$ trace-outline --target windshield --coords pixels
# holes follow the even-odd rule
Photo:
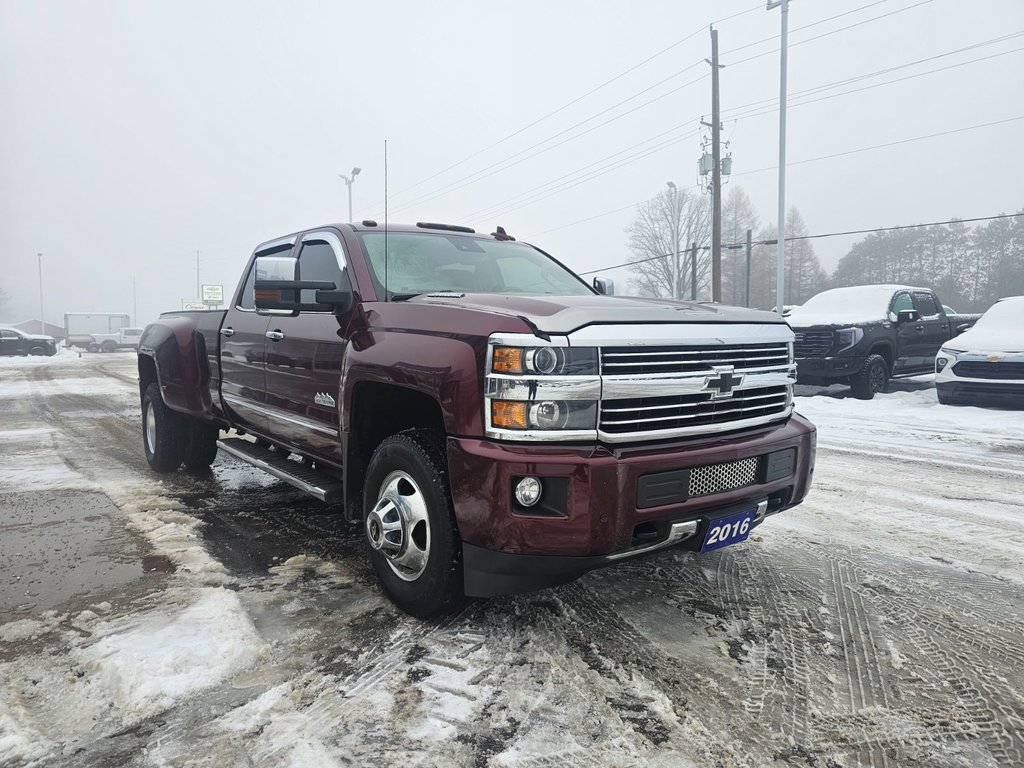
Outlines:
[[[593,291],[575,275],[551,258],[529,246],[513,242],[431,233],[403,233],[387,234],[387,287],[390,298],[402,298],[424,293],[444,291],[531,295],[592,295]],[[385,233],[359,233],[378,289],[385,283]]]
[[[976,326],[993,327],[999,326],[1017,328],[1024,327],[1024,299],[1001,300],[989,308],[975,324]]]

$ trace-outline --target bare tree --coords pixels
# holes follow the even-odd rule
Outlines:
[[[759,218],[753,204],[743,189],[738,186],[732,186],[723,205],[723,244],[727,246],[745,243],[747,229],[756,231],[759,225]],[[744,303],[746,284],[746,255],[745,248],[723,249],[722,258],[722,297],[724,303],[740,306]]]
[[[800,304],[829,286],[829,275],[822,269],[809,239],[788,239],[792,238],[806,238],[809,233],[805,223],[798,209],[794,207],[788,211],[786,226],[787,241],[785,246],[786,266],[785,304]]]
[[[635,259],[630,268],[634,275],[630,281],[632,290],[638,295],[656,297],[672,297],[673,255],[677,242],[679,246],[679,295],[684,298],[690,295],[691,275],[690,257],[687,251],[694,242],[698,245],[697,273],[698,298],[707,293],[710,282],[710,254],[706,247],[710,237],[711,208],[709,199],[687,190],[675,188],[666,190],[639,206],[633,221],[625,230],[629,237],[628,246]]]

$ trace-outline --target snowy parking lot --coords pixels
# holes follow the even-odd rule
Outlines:
[[[219,457],[209,477],[151,474],[142,453],[133,354],[77,355],[65,352],[53,358],[0,360],[0,766],[363,766],[922,766],[1024,766],[1024,412],[939,406],[930,377],[893,382],[890,392],[865,403],[840,389],[798,388],[798,409],[818,425],[818,461],[811,495],[803,505],[767,521],[748,542],[701,556],[671,551],[590,574],[572,586],[472,604],[440,620],[423,623],[396,611],[379,590],[357,530],[318,502],[228,457]]]

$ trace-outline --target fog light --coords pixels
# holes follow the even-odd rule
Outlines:
[[[949,361],[947,358],[939,357],[936,360],[936,372],[938,373],[942,371],[948,363]]]
[[[542,491],[542,485],[540,480],[535,477],[524,477],[516,484],[514,492],[517,500],[523,507],[531,507],[537,503],[540,499]]]

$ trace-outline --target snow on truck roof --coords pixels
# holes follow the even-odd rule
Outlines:
[[[898,291],[924,291],[929,289],[897,284],[884,284],[830,289],[817,294],[802,305],[793,309],[788,315],[787,320],[791,326],[831,325],[839,323],[860,323],[886,320],[892,296]]]

